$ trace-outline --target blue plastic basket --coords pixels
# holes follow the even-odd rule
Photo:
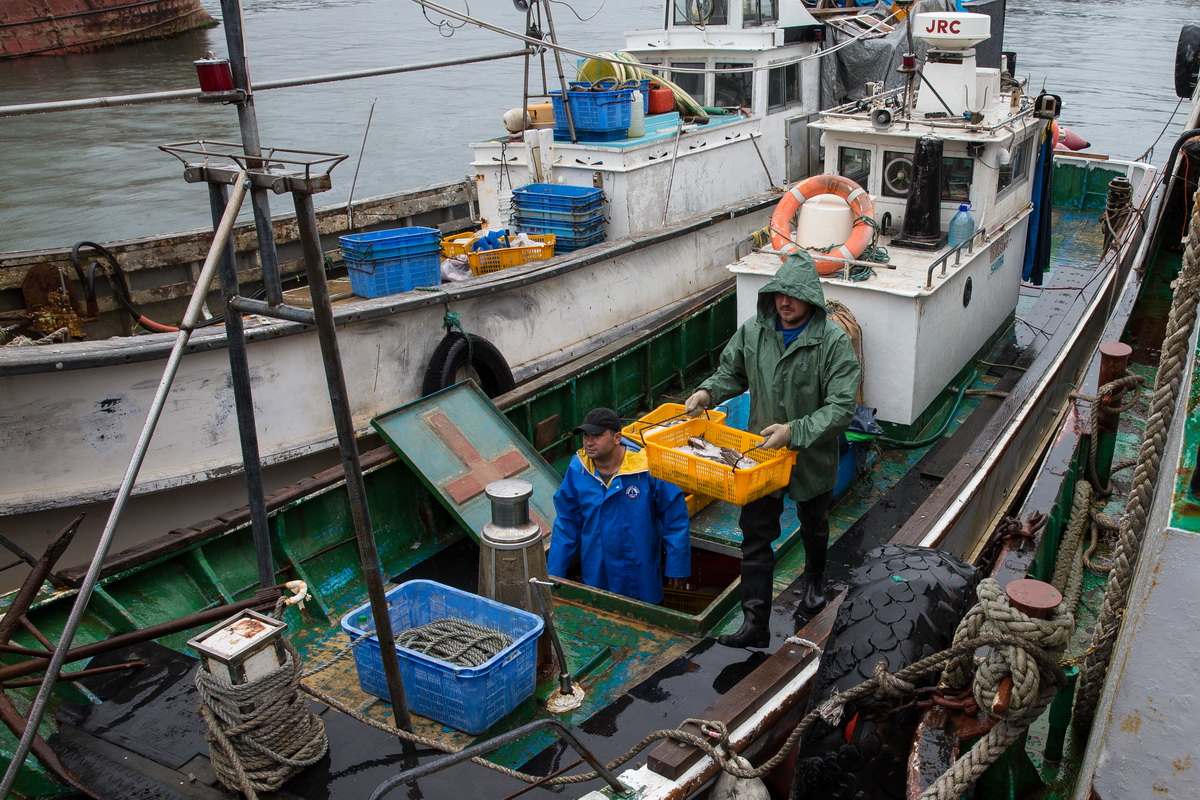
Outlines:
[[[429,580],[411,580],[386,591],[389,615],[395,633],[447,617],[462,619],[511,636],[514,642],[478,667],[460,667],[401,646],[396,646],[407,703],[412,711],[474,736],[483,732],[533,694],[536,687],[536,643],[544,625],[541,618],[533,614]],[[377,637],[369,634],[374,630],[369,603],[346,614],[341,621],[342,630],[354,641],[366,635],[368,639],[354,646],[354,656],[361,689],[375,696],[389,700]]]
[[[622,131],[629,128],[632,120],[631,101],[633,89],[606,91],[584,91],[568,90],[568,95],[574,127],[577,131]],[[556,130],[569,130],[566,119],[566,111],[560,89],[549,93],[554,107],[555,124]]]
[[[604,218],[599,216],[592,220],[582,221],[548,219],[541,217],[528,217],[521,215],[515,215],[512,220],[519,229],[532,234],[539,234],[552,233],[557,236],[576,237],[584,237],[593,235],[598,232],[603,232]]]
[[[437,229],[421,227],[407,227],[403,228],[356,234],[351,234],[340,237],[339,242],[344,255],[357,257],[360,261],[369,258],[381,259],[396,258],[402,255],[423,254],[429,252],[431,244],[440,247],[441,235]]]
[[[513,203],[515,207],[532,214],[537,210],[542,209],[558,212],[585,213],[598,209],[603,205],[603,189],[553,184],[530,184],[513,190]]]
[[[591,245],[600,243],[604,241],[606,237],[605,233],[602,231],[589,237],[556,237],[556,251],[560,253],[565,253],[574,251]],[[557,242],[564,242],[562,246],[558,246]]]
[[[352,291],[357,295],[369,298],[381,297],[408,291],[418,287],[437,286],[441,283],[440,266],[440,242],[427,254],[406,255],[398,258],[373,258],[360,259],[343,250]]]
[[[576,227],[588,227],[604,222],[604,212],[600,208],[584,212],[557,211],[545,209],[530,209],[514,205],[513,213],[520,218],[527,221],[542,221],[553,224]]]

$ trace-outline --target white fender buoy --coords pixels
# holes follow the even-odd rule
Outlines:
[[[770,796],[766,786],[760,778],[738,778],[726,771],[722,771],[708,796],[709,800],[770,800]],[[730,760],[737,765],[745,769],[753,768],[750,762],[741,756],[735,756]]]

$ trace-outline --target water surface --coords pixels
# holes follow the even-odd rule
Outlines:
[[[234,108],[179,102],[0,119],[0,140],[4,154],[0,182],[0,251],[71,245],[82,239],[105,241],[210,225],[204,187],[184,183],[180,164],[156,148],[159,143],[205,138],[239,140]],[[347,199],[372,103],[375,107],[354,193],[356,199],[449,180],[471,173],[469,142],[498,136],[502,112],[522,102],[522,62],[509,61],[258,93],[256,106],[263,145],[351,154],[351,158],[334,172],[334,189],[316,199],[320,206]],[[1200,21],[1200,0],[1108,0],[1104,2],[1010,0],[1005,45],[1018,53],[1018,73],[1064,98],[1063,122],[1092,142],[1094,151],[1133,159],[1147,150],[1166,125],[1170,128],[1152,155],[1161,164],[1185,112],[1173,94],[1173,62],[1179,27],[1186,21]],[[244,17],[252,80],[262,81],[515,50],[515,41],[473,27],[451,30],[407,0],[248,0]],[[209,51],[226,52],[219,28],[92,54],[27,59],[0,63],[0,105],[191,88],[197,83],[192,62]],[[661,26],[662,11],[655,0],[573,0],[553,6],[560,42],[590,51],[615,49],[624,43],[623,31]],[[525,15],[501,1],[469,4],[471,11],[507,28],[521,29]],[[274,198],[272,209],[278,214],[291,208],[285,198]],[[204,0],[211,13],[221,16],[218,2]],[[557,79],[553,59],[547,57],[550,80]]]

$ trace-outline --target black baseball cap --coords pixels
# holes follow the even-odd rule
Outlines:
[[[620,420],[616,412],[608,408],[596,408],[589,412],[582,423],[572,431],[576,434],[585,433],[594,435],[599,434],[606,430],[617,431],[621,430]]]

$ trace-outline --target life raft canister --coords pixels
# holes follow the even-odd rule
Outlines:
[[[875,230],[872,224],[874,211],[873,204],[869,194],[854,181],[839,175],[822,174],[808,178],[796,184],[779,200],[770,222],[772,248],[786,255],[801,250],[800,246],[791,241],[792,223],[804,202],[814,197],[825,194],[833,194],[846,201],[855,215],[851,235],[845,242],[832,251],[831,255],[854,260],[863,254],[874,238]],[[845,266],[842,262],[814,257],[815,266],[819,275],[832,275],[843,270]]]

